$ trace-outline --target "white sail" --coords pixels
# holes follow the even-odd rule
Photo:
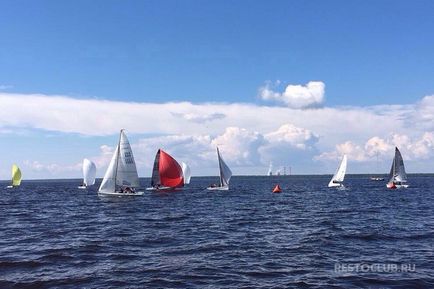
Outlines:
[[[339,166],[331,180],[328,185],[330,187],[341,186],[341,184],[339,183],[343,182],[345,176],[347,165],[347,157],[348,156],[344,155],[342,160]]]
[[[135,163],[131,147],[127,138],[123,130],[121,130],[120,135],[119,143],[114,153],[110,163],[100,187],[98,192],[107,193],[114,193],[116,190],[116,186],[125,186],[133,188],[139,187],[139,180]]]
[[[191,172],[190,168],[186,163],[182,162],[181,164],[182,172],[183,172],[184,184],[189,184],[190,182],[191,176]]]
[[[220,187],[227,187],[229,186],[229,182],[232,175],[232,173],[230,169],[226,164],[222,158],[219,152],[218,147],[217,150],[219,164],[220,176]]]
[[[401,183],[407,182],[407,176],[402,156],[398,148],[396,146],[395,150],[395,154],[390,173],[389,178],[389,183],[392,182],[403,182]]]
[[[117,146],[111,160],[99,189],[99,192],[108,193],[114,193],[115,191],[115,182],[116,174],[119,152],[119,146]]]
[[[269,168],[267,174],[267,176],[272,176],[272,170],[273,166],[271,162],[270,163]]]
[[[96,168],[95,164],[91,161],[85,158],[83,161],[83,175],[84,177],[83,182],[85,186],[90,186],[95,184]]]
[[[139,187],[139,180],[135,162],[131,148],[130,144],[123,130],[122,130],[120,135],[120,139],[119,146],[120,147],[119,154],[119,158],[117,171],[116,178],[116,185],[120,186]]]

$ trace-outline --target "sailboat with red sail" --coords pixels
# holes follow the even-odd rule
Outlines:
[[[151,183],[151,187],[146,190],[173,190],[178,189],[184,186],[184,180],[182,167],[179,164],[174,158],[160,148],[157,152],[154,162]]]

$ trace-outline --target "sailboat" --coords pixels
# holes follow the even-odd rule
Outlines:
[[[131,147],[123,128],[120,132],[119,141],[98,191],[98,195],[117,196],[128,196],[141,195],[145,192],[136,190],[140,185],[137,171]]]
[[[338,168],[330,181],[328,185],[328,187],[344,187],[343,182],[345,176],[347,165],[347,157],[348,156],[344,155],[340,164]]]
[[[230,169],[226,164],[220,155],[218,147],[217,148],[217,153],[219,165],[219,172],[220,176],[219,181],[219,185],[212,185],[206,188],[209,190],[228,190],[229,188],[229,182],[232,175],[232,173]]]
[[[96,168],[95,164],[91,161],[86,158],[83,161],[83,169],[82,167],[83,173],[83,185],[78,187],[80,189],[85,189],[89,186],[91,186],[95,184]]]
[[[7,188],[12,188],[20,186],[21,182],[22,176],[21,172],[19,168],[16,164],[13,164],[12,167],[12,176],[11,185],[7,186]]]
[[[383,177],[373,176],[371,176],[370,179],[372,181],[383,181],[384,179]],[[376,154],[376,166],[378,170],[378,151]]]
[[[190,168],[186,163],[182,162],[181,164],[182,172],[183,172],[184,184],[189,184],[190,182],[191,176],[191,172]]]
[[[272,170],[273,166],[271,162],[270,163],[269,168],[267,174],[267,176],[272,176],[273,175]]]
[[[395,148],[395,154],[389,176],[389,181],[386,186],[386,187],[390,189],[403,188],[407,188],[409,184],[406,184],[407,180],[407,176],[405,170],[405,168],[402,156],[398,148],[396,146]]]
[[[160,148],[157,152],[154,163],[151,182],[151,186],[145,190],[159,191],[164,190],[172,190],[179,189],[184,186],[184,182],[183,171],[181,167],[177,161],[171,156],[167,153]]]

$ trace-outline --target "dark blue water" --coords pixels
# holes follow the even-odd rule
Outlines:
[[[365,176],[347,176],[347,190],[327,189],[329,176],[289,176],[284,177],[233,177],[229,192],[210,192],[203,189],[216,178],[193,178],[190,188],[179,192],[162,194],[148,191],[142,197],[101,198],[96,195],[97,186],[89,191],[76,189],[79,180],[57,181],[26,181],[18,190],[2,189],[7,183],[1,183],[0,214],[0,288],[147,288],[413,288],[434,288],[434,176],[410,176],[410,189],[390,191],[385,189],[385,182],[372,182]],[[334,270],[340,264],[380,264],[412,265],[408,270],[380,272],[374,270],[345,272]],[[277,182],[283,187],[283,194],[272,194],[271,190]],[[144,186],[150,182],[146,179],[142,179]]]

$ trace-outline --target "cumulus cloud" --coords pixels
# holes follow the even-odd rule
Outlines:
[[[242,103],[202,103],[196,104],[188,102],[148,103],[125,102],[96,99],[77,99],[65,96],[51,96],[36,94],[14,94],[2,92],[0,96],[0,106],[2,110],[0,117],[0,134],[11,133],[21,131],[42,133],[46,132],[71,133],[88,136],[117,135],[120,128],[126,128],[128,134],[141,139],[132,143],[138,165],[143,168],[152,164],[156,149],[160,147],[165,148],[179,158],[202,165],[215,163],[215,145],[220,144],[225,159],[233,166],[247,166],[254,167],[267,166],[271,160],[277,166],[279,162],[298,162],[300,167],[304,167],[306,172],[313,172],[320,164],[311,161],[315,155],[316,160],[340,159],[342,152],[348,153],[350,158],[361,163],[374,158],[377,153],[382,157],[391,159],[395,145],[400,147],[405,159],[420,160],[433,158],[433,150],[434,96],[428,96],[413,104],[399,105],[324,107],[313,109],[296,109],[289,107],[273,107]],[[99,167],[107,164],[110,159],[114,143],[108,145],[94,159]],[[425,171],[429,168],[428,162],[418,167]],[[81,154],[76,157],[81,162]]]
[[[430,95],[424,97],[414,105],[410,107],[412,108],[403,116],[406,122],[406,126],[410,129],[414,129],[416,127],[422,130],[434,130],[434,95]]]
[[[212,144],[215,146],[219,146],[220,150],[224,156],[225,160],[231,161],[239,165],[250,165],[257,164],[260,159],[258,152],[259,147],[264,144],[264,137],[259,133],[255,131],[250,131],[246,129],[237,127],[228,127],[223,134],[213,139]]]
[[[217,165],[216,148],[218,146],[223,157],[228,164],[237,171],[236,167],[261,166],[268,165],[268,161],[278,160],[281,153],[287,154],[291,159],[297,159],[290,153],[305,152],[309,152],[311,160],[317,136],[313,133],[294,126],[290,124],[286,124],[277,130],[264,135],[258,132],[238,127],[228,127],[220,134],[213,136],[207,134],[203,135],[171,135],[140,138],[138,142],[132,143],[136,163],[140,172],[145,175],[149,175],[151,171],[156,152],[160,147],[170,154],[176,159],[188,163],[193,169],[193,173],[197,174],[200,167],[200,174],[205,174],[208,172],[214,172]],[[107,165],[113,151],[111,147],[107,152],[111,154],[105,157]]]
[[[426,132],[417,138],[412,139],[408,135],[400,134],[392,134],[384,139],[377,136],[371,138],[363,145],[359,145],[349,141],[336,145],[335,150],[322,153],[314,158],[318,160],[333,160],[340,159],[343,154],[347,154],[349,159],[360,162],[371,161],[376,155],[381,159],[391,159],[394,153],[395,146],[399,148],[405,159],[410,160],[417,160],[426,159],[434,157],[434,132]]]
[[[291,108],[298,109],[310,108],[317,107],[321,106],[324,100],[325,88],[325,84],[320,81],[311,81],[304,85],[289,85],[285,88],[284,92],[278,92],[274,91],[272,86],[269,83],[259,89],[259,94],[262,99],[267,101],[269,100],[273,101],[280,102]]]

